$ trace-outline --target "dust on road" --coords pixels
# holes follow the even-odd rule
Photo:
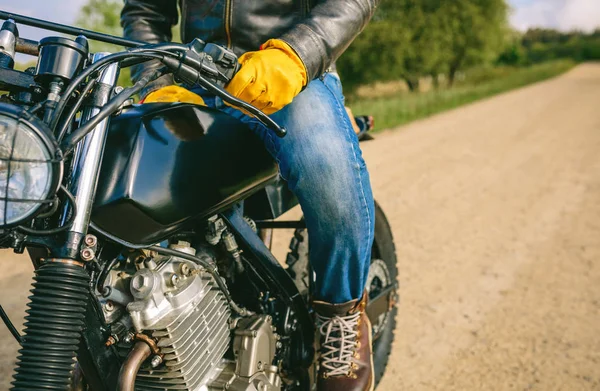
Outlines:
[[[396,341],[389,368],[379,390],[600,390],[600,167],[600,64],[585,64],[558,78],[495,97],[379,135],[375,141],[364,144],[364,153],[371,172],[376,197],[386,211],[394,232],[400,267],[401,300]],[[0,301],[14,319],[22,319],[31,268],[25,260],[3,253],[0,262],[5,274],[0,285]],[[7,389],[17,344],[3,327],[0,331],[0,390]],[[277,254],[284,256],[286,238],[279,236]]]

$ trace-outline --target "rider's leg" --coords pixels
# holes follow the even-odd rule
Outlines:
[[[374,230],[374,203],[367,170],[359,148],[358,141],[344,107],[340,81],[336,75],[326,74],[323,78],[312,81],[288,106],[273,115],[274,119],[288,130],[287,136],[280,139],[256,121],[232,109],[224,109],[250,124],[264,140],[267,147],[279,163],[281,175],[298,198],[306,220],[310,246],[310,260],[316,276],[314,296],[322,338],[321,376],[319,380],[319,389],[369,390],[373,384],[369,323],[364,311],[363,293],[369,266]],[[341,333],[345,342],[340,342]]]
[[[325,74],[324,78],[313,80],[292,103],[271,117],[288,130],[287,137],[279,138],[254,120],[231,109],[227,111],[247,122],[259,133],[271,153],[279,163],[281,175],[298,198],[305,217],[309,236],[311,263],[316,275],[314,299],[333,303],[342,303],[361,298],[368,271],[374,227],[374,204],[367,170],[352,126],[344,108],[339,79],[335,75]]]

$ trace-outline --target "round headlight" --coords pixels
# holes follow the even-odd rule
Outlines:
[[[62,174],[62,163],[56,142],[49,129],[44,123],[21,108],[16,106],[0,103],[0,227],[14,226],[34,217],[43,205],[48,203],[54,196],[59,186]]]

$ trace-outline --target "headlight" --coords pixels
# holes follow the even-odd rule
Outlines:
[[[34,217],[43,205],[48,203],[56,193],[62,176],[62,162],[60,158],[60,152],[50,131],[44,123],[17,106],[0,103],[0,227],[14,226]]]

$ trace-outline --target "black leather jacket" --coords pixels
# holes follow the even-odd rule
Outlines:
[[[177,5],[178,1],[182,16],[181,25],[182,41],[187,42],[196,37],[205,41],[226,45],[240,55],[248,51],[258,50],[261,44],[271,38],[279,38],[286,42],[294,49],[305,65],[310,80],[320,76],[329,68],[367,24],[374,12],[379,0],[126,0],[121,16],[121,22],[126,37],[152,43],[171,41],[171,29],[178,21]],[[164,77],[156,81],[143,92],[143,95],[173,82],[169,77]],[[157,64],[145,64],[134,69],[132,76],[134,81]]]

